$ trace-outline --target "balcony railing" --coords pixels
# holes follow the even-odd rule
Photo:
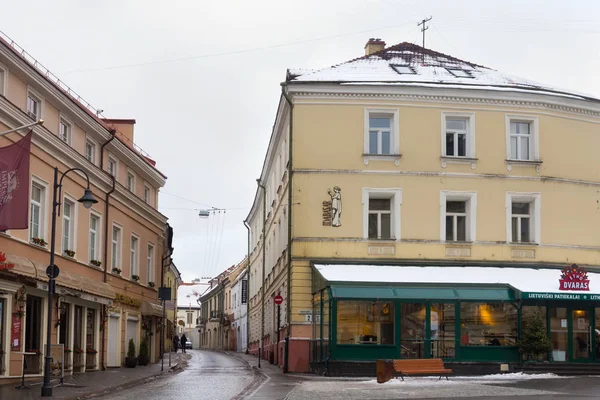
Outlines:
[[[210,312],[210,321],[220,321],[222,317],[223,313],[222,311],[218,311],[214,310]]]

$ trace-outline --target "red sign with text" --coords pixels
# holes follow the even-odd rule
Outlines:
[[[277,306],[278,305],[282,304],[283,300],[282,296],[278,295],[274,297],[274,302]]]
[[[589,281],[587,273],[583,267],[580,267],[575,264],[569,266],[562,270],[562,273],[559,281],[560,283],[559,290],[585,291],[589,291]]]
[[[11,349],[14,351],[19,351],[21,346],[20,347],[21,327],[21,318],[17,315],[13,315],[12,317],[11,340]]]

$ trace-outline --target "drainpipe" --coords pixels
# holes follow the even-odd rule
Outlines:
[[[104,224],[104,241],[103,258],[104,262],[103,277],[103,282],[107,283],[108,252],[108,225],[109,220],[108,216],[109,212],[109,200],[110,196],[115,190],[116,184],[114,176],[105,171],[111,179],[111,189],[107,192],[105,197]],[[103,310],[103,318],[106,318],[102,331],[101,361],[100,362],[102,370],[106,370],[105,361],[105,340],[108,318],[107,312],[108,312],[106,305],[103,305],[102,312]],[[114,130],[110,130],[111,136],[108,140],[101,145],[100,152],[100,169],[104,172],[104,149],[109,143],[115,139],[116,131]]]
[[[260,364],[261,355],[264,354],[264,308],[265,304],[264,300],[265,290],[264,284],[265,272],[265,265],[266,261],[265,257],[266,225],[266,187],[260,183],[260,179],[257,179],[258,186],[262,189],[263,199],[263,218],[262,241],[262,262],[261,293],[261,333],[259,351],[259,368]]]
[[[248,273],[247,284],[247,304],[246,302],[247,308],[247,330],[246,334],[247,338],[247,343],[246,354],[249,354],[250,332],[250,318],[248,318],[249,313],[250,293],[250,268],[251,270],[250,261],[250,249],[251,245],[250,240],[250,235],[251,229],[246,220],[242,221],[248,231],[247,246],[247,260],[248,264],[247,269]],[[242,286],[243,284],[243,274],[242,276]]]
[[[287,84],[282,83],[282,94],[286,100],[290,107],[288,148],[288,228],[287,261],[287,282],[286,315],[287,327],[284,348],[284,361],[283,372],[287,374],[289,366],[289,346],[291,326],[291,273],[292,251],[292,197],[293,193],[292,186],[293,170],[292,166],[293,148],[292,144],[293,134],[293,117],[294,105],[291,98],[287,92]]]

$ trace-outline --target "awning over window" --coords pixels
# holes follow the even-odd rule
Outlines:
[[[513,290],[507,287],[491,288],[456,288],[434,287],[396,287],[374,286],[345,286],[331,285],[332,297],[336,298],[351,299],[404,299],[427,300],[474,300],[497,301],[510,301],[516,299]]]
[[[454,267],[426,266],[422,267],[383,265],[326,265],[320,264],[313,266],[332,289],[332,296],[345,298],[430,299],[493,300],[510,300],[515,298],[545,300],[593,300],[600,301],[600,273],[587,272],[589,283],[589,291],[560,290],[561,269],[501,267]]]
[[[72,294],[82,298],[82,293],[86,293],[92,296],[85,296],[86,300],[93,301],[105,304],[110,304],[105,300],[111,300],[115,298],[115,293],[109,284],[84,276],[74,274],[61,269],[59,275],[56,279],[57,293],[62,294]],[[35,261],[19,256],[7,254],[7,261],[15,266],[6,272],[34,279],[41,282],[48,282],[48,278],[45,272],[47,266]],[[61,288],[70,289],[77,292],[72,293],[68,293],[69,291],[61,290]],[[42,286],[43,290],[47,290],[47,284]]]
[[[148,301],[144,301],[142,304],[142,310],[141,308],[142,315],[151,315],[161,317],[163,316],[162,306]]]

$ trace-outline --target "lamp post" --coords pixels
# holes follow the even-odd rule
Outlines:
[[[60,215],[60,211],[62,194],[62,182],[64,177],[71,171],[80,171],[85,177],[87,182],[87,186],[82,197],[78,201],[87,209],[99,201],[94,197],[90,188],[90,184],[89,177],[86,172],[79,168],[72,168],[61,174],[60,181],[58,168],[54,168],[54,173],[53,196],[50,257],[50,262],[46,272],[49,279],[48,286],[48,301],[46,349],[43,385],[41,389],[41,397],[51,397],[53,390],[50,382],[51,368],[51,339],[52,317],[52,306],[53,296],[55,289],[55,279],[60,272],[58,267],[54,263],[56,235],[56,215]]]

